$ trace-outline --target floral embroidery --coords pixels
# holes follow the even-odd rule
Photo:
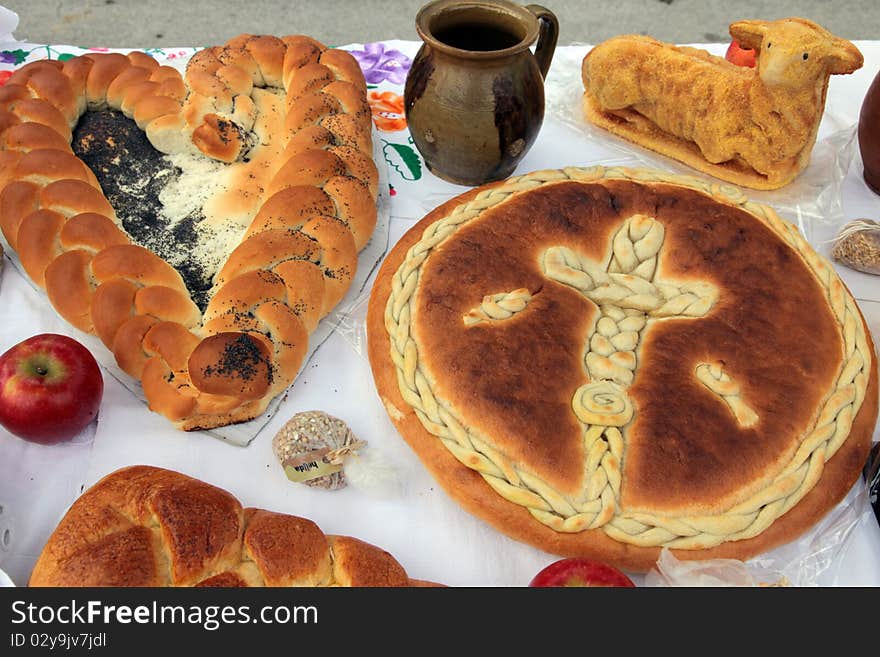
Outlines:
[[[373,120],[378,130],[389,132],[394,132],[406,129],[407,125],[404,107],[404,98],[399,94],[389,91],[380,92],[370,91],[368,98],[369,104],[371,108]]]
[[[0,51],[0,63],[17,65],[23,62],[27,56],[28,52],[20,49],[12,51]]]
[[[375,85],[387,80],[393,84],[403,85],[412,62],[408,56],[395,49],[386,49],[384,43],[369,43],[364,45],[364,50],[353,50],[348,52],[358,60],[367,82]]]
[[[382,150],[384,158],[387,164],[398,173],[403,180],[410,181],[414,181],[419,180],[422,176],[422,165],[419,155],[414,147],[412,137],[409,137],[408,144],[401,144],[389,142],[383,139],[383,146]]]
[[[8,70],[0,71],[0,86],[4,86],[11,76],[12,76],[13,72]]]
[[[52,59],[54,58],[60,61],[65,61],[76,56],[71,53],[65,53],[50,45],[41,45],[33,47],[29,50],[18,49],[10,51],[0,51],[0,64],[10,64],[17,65],[22,64],[28,59],[40,59],[40,55],[45,51],[45,59]]]

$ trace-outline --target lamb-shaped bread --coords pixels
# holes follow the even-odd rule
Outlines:
[[[220,586],[225,587],[256,586],[430,586],[434,583],[409,578],[403,567],[388,552],[352,537],[325,535],[314,522],[303,518],[241,506],[237,499],[224,490],[176,472],[150,466],[134,466],[115,471],[98,482],[77,499],[49,538],[32,571],[29,586],[46,587]]]
[[[38,61],[18,69],[0,91],[0,229],[34,283],[43,288],[57,312],[79,330],[96,334],[113,354],[122,370],[141,382],[149,406],[186,431],[252,420],[295,379],[307,351],[309,334],[346,294],[357,267],[358,252],[366,245],[376,225],[377,170],[372,158],[371,117],[362,70],[350,53],[328,48],[309,37],[240,35],[223,46],[200,50],[188,63],[185,76],[142,52],[83,55],[66,61]]]
[[[756,68],[741,67],[697,48],[677,47],[645,36],[629,35],[614,37],[594,47],[582,62],[585,116],[593,123],[632,142],[678,160],[698,170],[721,179],[755,189],[777,189],[789,183],[807,167],[823,113],[829,77],[833,74],[849,74],[863,66],[863,56],[851,42],[837,37],[815,23],[799,17],[774,21],[742,20],[730,25],[730,33],[742,46],[757,51]]]

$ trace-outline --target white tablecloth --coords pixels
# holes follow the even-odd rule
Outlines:
[[[25,584],[33,563],[61,515],[81,491],[115,469],[132,464],[151,464],[181,471],[229,490],[246,505],[305,516],[317,522],[325,532],[355,536],[389,550],[413,576],[455,585],[520,586],[557,557],[509,539],[463,511],[434,481],[395,430],[377,396],[365,352],[362,327],[355,321],[347,330],[332,334],[303,370],[265,432],[247,448],[233,446],[206,435],[178,433],[162,416],[152,413],[112,376],[105,376],[105,393],[98,421],[74,444],[46,447],[26,443],[0,430],[0,539],[4,528],[10,529],[8,546],[0,549],[0,566],[20,585]],[[351,487],[333,493],[289,482],[271,452],[271,436],[294,413],[318,408],[345,420],[396,472],[397,492],[384,495]],[[568,102],[579,97],[577,67],[588,46],[559,47],[547,84],[547,115],[540,136],[516,172],[596,163],[635,152],[598,137],[578,121]],[[57,316],[42,296],[6,260],[0,283],[0,351],[40,331],[78,335]],[[817,580],[820,585],[880,585],[880,529],[871,516],[863,512],[833,563]],[[826,210],[825,220],[808,222],[809,238],[820,251],[828,253],[827,240],[842,220],[860,217],[880,218],[880,198],[870,192],[862,180],[857,150],[851,140],[844,163],[849,169],[839,188],[839,206],[824,198],[817,203]],[[832,78],[820,139],[854,130],[863,96],[880,65],[880,42],[858,42],[867,63],[857,74]],[[465,189],[441,182],[426,171],[417,184],[402,186],[392,199],[390,243],[395,243],[430,207]],[[880,342],[880,278],[837,267],[869,320],[876,341]],[[389,46],[414,56],[418,42],[389,42]],[[674,164],[641,153],[637,156],[675,170]],[[715,43],[707,49],[722,55],[725,45]]]

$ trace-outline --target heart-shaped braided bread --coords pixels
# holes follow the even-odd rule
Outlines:
[[[0,228],[28,275],[43,289],[59,314],[80,330],[96,334],[111,351],[123,371],[140,380],[150,407],[184,430],[217,427],[254,418],[296,377],[306,354],[309,334],[346,293],[356,269],[358,252],[367,244],[376,224],[377,169],[372,159],[371,120],[364,77],[355,59],[345,51],[330,49],[309,37],[240,35],[223,46],[200,50],[188,63],[185,76],[142,52],[85,55],[68,60],[31,62],[15,72],[0,92]],[[210,299],[202,313],[177,270],[148,248],[135,244],[122,225],[93,172],[71,147],[74,128],[87,110],[116,110],[134,121],[160,154],[184,154],[226,163],[220,222],[242,226],[243,237],[213,277]]]

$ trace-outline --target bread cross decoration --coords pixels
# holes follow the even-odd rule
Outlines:
[[[66,61],[39,61],[20,68],[0,91],[0,228],[30,277],[45,290],[55,309],[76,328],[98,335],[124,371],[140,381],[150,407],[184,430],[210,428],[254,418],[295,379],[307,351],[309,334],[346,293],[356,270],[358,252],[367,244],[376,224],[377,171],[372,158],[371,120],[364,77],[355,59],[345,51],[330,49],[311,38],[240,35],[223,46],[200,50],[188,63],[185,76],[141,52],[85,55]],[[96,175],[71,149],[72,132],[88,110],[114,110],[135,121],[157,152],[223,163],[224,194],[215,196],[213,226],[236,226],[240,237],[214,274],[207,306],[199,307],[179,272],[151,250],[134,243],[102,190]]]
[[[593,427],[623,427],[631,421],[634,411],[626,390],[633,381],[637,363],[637,350],[642,332],[651,318],[696,318],[704,316],[718,300],[718,289],[706,281],[681,284],[655,280],[657,264],[665,233],[663,225],[654,218],[638,214],[628,218],[614,236],[608,263],[604,268],[566,247],[551,247],[543,253],[542,268],[548,278],[573,288],[598,306],[599,316],[585,354],[585,366],[591,381],[577,389],[571,407],[589,434]],[[699,381],[727,403],[740,424],[751,427],[758,417],[739,395],[739,388],[719,363],[699,363],[694,371]],[[507,319],[526,307],[531,297],[526,289],[485,296],[482,305],[466,313],[463,319],[466,325]]]
[[[626,389],[632,384],[637,366],[637,348],[649,319],[699,318],[706,315],[719,298],[718,290],[712,283],[697,281],[682,284],[656,279],[657,266],[665,234],[663,224],[648,215],[637,214],[628,218],[613,236],[607,263],[603,266],[567,247],[549,247],[542,255],[541,267],[546,277],[576,290],[598,306],[598,319],[589,340],[584,359],[589,381],[575,391],[571,408],[582,425],[588,472],[586,499],[601,502],[601,507],[591,518],[588,528],[602,527],[613,519],[619,505],[621,474],[620,469],[624,451],[622,429],[633,420],[634,408]],[[738,387],[720,363],[697,363],[694,374],[700,382],[727,404],[740,425],[747,427],[757,422],[757,415],[740,396]],[[519,289],[511,292],[487,295],[481,304],[463,315],[465,326],[507,320],[526,308],[532,298],[527,289]]]
[[[812,250],[794,226],[780,219],[772,208],[749,201],[739,189],[657,171],[596,167],[534,172],[474,191],[435,211],[399,242],[380,271],[369,310],[370,325],[385,328],[371,333],[371,359],[382,399],[392,420],[438,478],[453,491],[461,490],[465,508],[544,549],[572,551],[597,548],[608,539],[635,548],[705,549],[758,536],[813,490],[828,460],[844,445],[865,394],[873,352],[857,307],[827,262]],[[670,413],[687,423],[690,409],[675,404],[675,388],[687,389],[688,403],[705,393],[700,416],[729,413],[742,430],[734,434],[759,436],[776,418],[762,413],[761,383],[744,377],[755,375],[718,358],[737,349],[737,343],[700,340],[697,350],[659,354],[677,370],[675,381],[659,379],[646,353],[643,366],[652,372],[651,395],[666,385],[673,397],[671,406],[639,409],[641,394],[634,376],[646,327],[663,336],[679,333],[697,335],[702,325],[736,320],[736,313],[748,312],[748,301],[721,269],[718,279],[671,272],[713,272],[714,262],[701,269],[677,250],[690,243],[645,211],[625,214],[591,189],[595,183],[614,191],[618,184],[644,187],[651,196],[668,183],[689,196],[693,191],[748,214],[757,235],[769,229],[774,239],[792,248],[817,284],[843,346],[842,364],[793,454],[763,486],[720,508],[693,507],[684,493],[681,509],[655,508],[638,497],[639,458],[646,458],[651,446],[640,441],[664,429],[661,423],[640,434],[640,410],[650,424]],[[549,220],[546,234],[532,209],[550,212],[559,204],[582,201],[608,216],[610,247],[580,251],[568,236],[568,222]],[[493,278],[475,276],[454,289],[458,276],[468,275],[487,253],[482,247],[498,234],[520,235],[533,230],[502,255],[491,271],[505,280],[476,306],[472,301]],[[484,362],[501,371],[486,397],[472,400],[474,388],[454,389],[459,380],[475,381]],[[557,413],[564,413],[566,445],[576,449],[557,455],[541,448],[543,432],[553,430]],[[520,362],[508,370],[497,356],[513,353],[531,363],[528,344],[538,344],[547,361],[536,358],[534,371]],[[520,422],[525,409],[546,408],[540,423]],[[511,273],[504,259],[517,257],[526,248],[529,257]],[[465,480],[460,469],[450,471],[450,457],[475,474]],[[577,322],[565,323],[566,308],[577,306]],[[652,485],[664,486],[664,470],[657,470]],[[565,478],[554,479],[555,465],[568,468]],[[444,349],[447,329],[458,348]],[[504,341],[519,335],[519,321],[527,342]],[[667,206],[651,197],[643,208]],[[582,306],[567,288],[597,308]],[[669,268],[659,261],[665,242]],[[548,380],[559,372],[565,381]]]

